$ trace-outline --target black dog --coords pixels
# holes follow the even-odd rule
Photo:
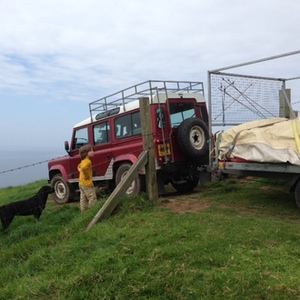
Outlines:
[[[0,207],[0,214],[2,225],[4,230],[8,228],[13,219],[16,215],[21,216],[34,215],[35,219],[38,221],[45,207],[47,200],[49,194],[54,192],[54,188],[47,186],[43,186],[34,196],[28,199],[15,202]]]

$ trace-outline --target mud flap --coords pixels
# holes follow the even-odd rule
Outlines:
[[[157,183],[158,195],[160,196],[164,194],[165,194],[165,186],[163,180],[160,176],[157,176]]]

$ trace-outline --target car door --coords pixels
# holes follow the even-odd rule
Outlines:
[[[111,131],[110,124],[108,120],[94,124],[92,130],[93,140],[94,156],[92,160],[93,166],[93,177],[94,181],[101,180],[109,180],[113,178],[113,173],[112,168],[114,160],[112,153],[112,148]]]

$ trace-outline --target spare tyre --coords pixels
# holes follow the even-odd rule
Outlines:
[[[209,150],[208,146],[209,134],[208,129],[205,123],[201,119],[195,118],[191,118],[184,120],[181,124],[178,129],[177,137],[177,141],[180,149],[183,154],[191,158],[196,158],[198,159],[207,154]]]

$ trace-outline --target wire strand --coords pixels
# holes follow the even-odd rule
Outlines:
[[[60,157],[59,157],[51,159],[38,162],[22,166],[14,168],[8,170],[0,171],[0,175],[3,174],[19,170],[26,168],[31,167],[45,163],[49,162],[53,160],[59,159],[64,157],[66,156],[62,156]]]
[[[54,158],[51,159],[38,162],[22,166],[6,170],[2,171],[0,171],[0,175],[19,170],[31,167],[42,164],[47,163],[54,160],[63,158],[68,156],[62,156]],[[142,149],[137,149],[137,150],[132,152],[132,154],[136,154],[142,151],[144,149],[140,148]],[[99,162],[101,163],[93,164],[93,168],[94,167],[104,164],[104,162]],[[78,173],[79,175],[79,172]]]

